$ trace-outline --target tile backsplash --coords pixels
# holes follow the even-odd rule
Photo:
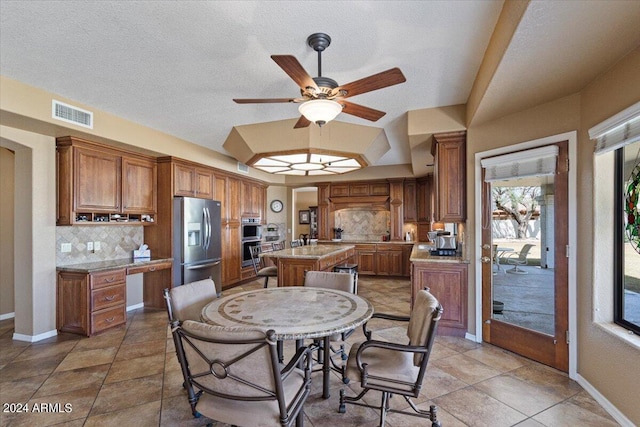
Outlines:
[[[334,223],[336,228],[341,228],[345,231],[342,234],[342,239],[350,241],[381,241],[383,236],[389,232],[390,226],[390,212],[381,210],[342,209],[334,213]]]
[[[56,226],[56,265],[68,265],[89,262],[128,258],[132,256],[132,251],[138,248],[143,243],[144,237],[143,226],[110,226]],[[100,250],[93,252],[87,250],[87,242],[100,242]],[[71,252],[61,253],[61,243],[71,243]]]

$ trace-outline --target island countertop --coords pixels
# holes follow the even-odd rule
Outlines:
[[[278,277],[278,287],[289,286],[304,286],[305,271],[332,271],[336,265],[340,265],[346,263],[353,263],[355,259],[355,245],[310,245],[262,253],[261,256],[270,260],[277,265]]]
[[[334,245],[325,245],[320,244],[316,245],[309,245],[262,253],[261,256],[272,258],[297,259],[309,259],[318,260],[330,256],[334,256],[355,248],[353,244],[348,245],[344,244]]]
[[[464,252],[459,256],[439,256],[431,255],[430,251],[436,247],[428,244],[415,244],[410,255],[410,260],[412,263],[421,262],[451,263],[458,263],[469,264],[469,261],[466,256]]]

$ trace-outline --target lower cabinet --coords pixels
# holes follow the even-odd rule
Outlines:
[[[409,244],[388,244],[380,243],[376,244],[373,243],[369,244],[356,244],[356,255],[358,266],[358,274],[367,275],[409,276],[409,258],[413,245]]]
[[[58,331],[75,333],[90,336],[109,328],[124,324],[126,320],[126,268],[95,273],[58,272],[57,285],[57,327]]]
[[[402,247],[398,245],[377,245],[376,259],[377,263],[377,268],[376,270],[378,275],[401,276],[404,274],[403,255]]]
[[[419,290],[426,288],[435,296],[443,307],[444,311],[438,326],[438,335],[444,335],[464,337],[467,331],[468,299],[468,265],[463,263],[429,262],[413,262],[411,279],[412,285],[411,303],[412,307],[416,295]]]
[[[358,268],[358,273],[366,275],[376,275],[376,249],[375,244],[357,244],[355,246]]]

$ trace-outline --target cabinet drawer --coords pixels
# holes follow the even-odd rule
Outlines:
[[[92,334],[99,332],[103,330],[123,324],[126,322],[126,313],[125,304],[121,304],[121,305],[96,312],[92,314],[92,320],[91,324]]]
[[[101,272],[96,273],[92,273],[90,276],[91,289],[93,290],[98,288],[126,282],[126,273],[125,269],[120,269],[116,270],[112,270]]]
[[[378,244],[376,245],[377,251],[402,251],[402,245],[394,244]]]
[[[126,284],[114,285],[116,286],[105,287],[92,291],[91,308],[93,312],[112,306],[125,303],[126,293]]]
[[[319,268],[320,270],[324,270],[335,265],[336,264],[336,260],[335,256],[329,256],[325,258],[324,258],[319,261]]]
[[[160,262],[160,263],[141,265],[142,266],[128,267],[127,270],[127,274],[134,274],[151,272],[171,268],[171,262]]]

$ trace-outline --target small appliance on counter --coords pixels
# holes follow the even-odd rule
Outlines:
[[[436,256],[457,256],[457,244],[456,235],[452,236],[449,232],[438,232],[435,242],[436,249],[430,251],[430,254]]]

